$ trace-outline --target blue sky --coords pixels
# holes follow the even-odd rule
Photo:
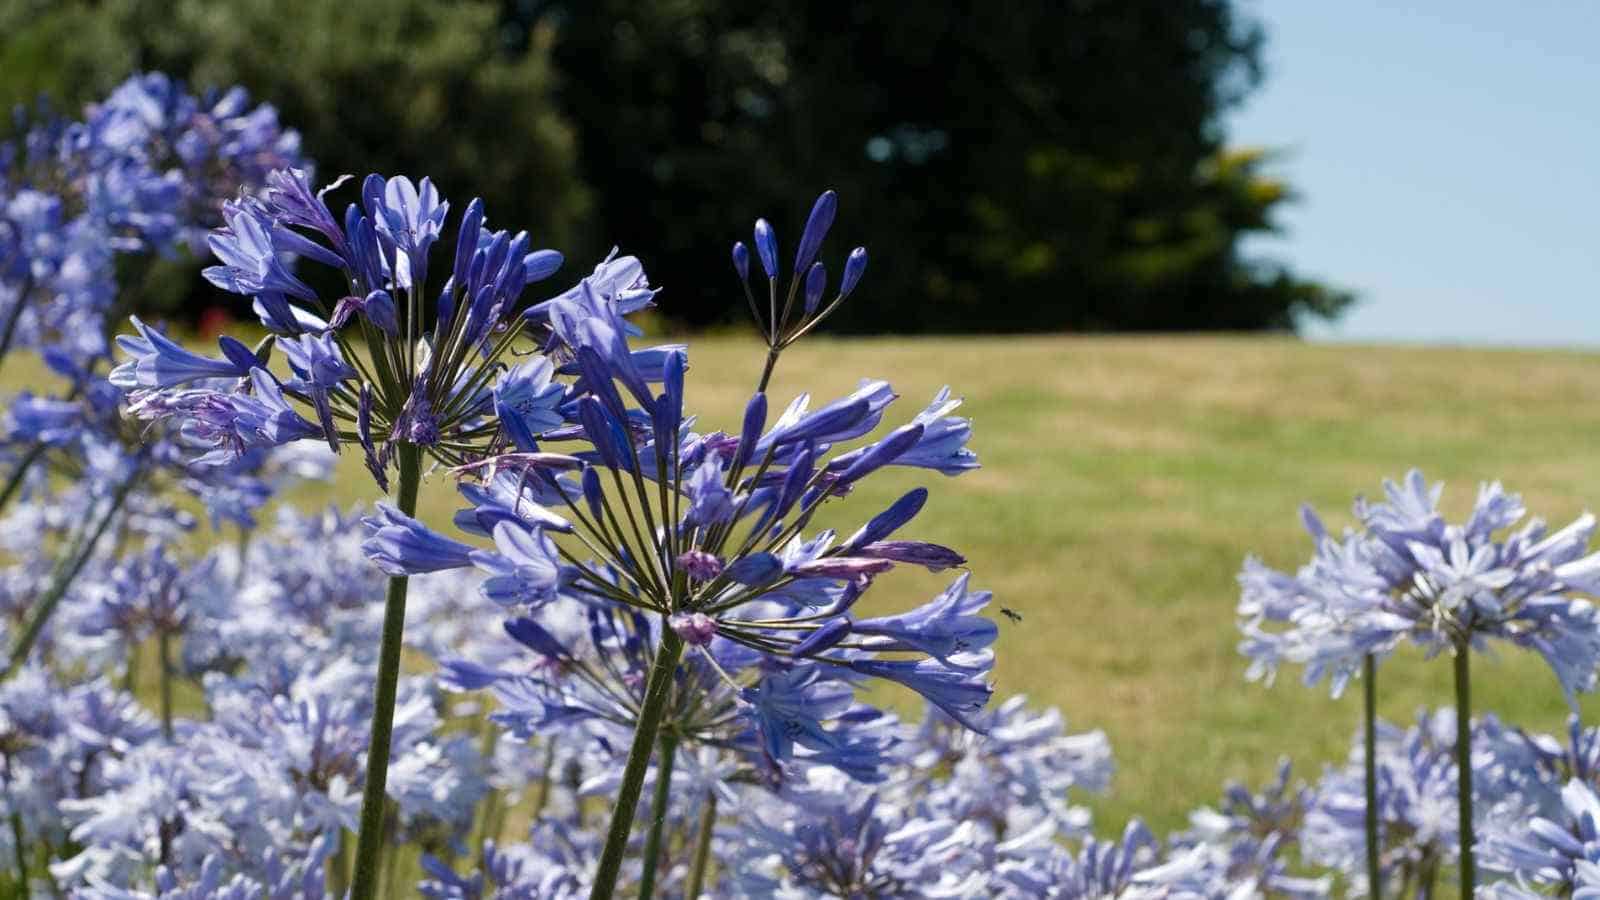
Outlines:
[[[1286,236],[1252,244],[1253,251],[1290,261],[1298,271],[1355,288],[1363,301],[1337,324],[1307,329],[1313,337],[1347,340],[1600,347],[1600,3],[1572,2],[1315,2],[1311,0],[1255,0],[1242,8],[1259,16],[1269,30],[1266,83],[1230,121],[1231,143],[1283,148],[1277,171],[1304,196],[1281,217]]]

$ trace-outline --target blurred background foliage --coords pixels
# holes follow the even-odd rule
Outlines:
[[[241,83],[300,131],[324,181],[342,172],[428,174],[455,203],[483,195],[496,225],[530,230],[537,244],[563,249],[574,277],[614,244],[641,255],[662,292],[662,311],[680,326],[713,326],[743,315],[726,250],[757,215],[767,215],[790,245],[817,190],[834,186],[843,204],[830,259],[837,266],[849,245],[868,245],[870,302],[847,303],[830,323],[837,330],[863,332],[1286,329],[1308,316],[1335,317],[1354,298],[1245,251],[1247,238],[1275,230],[1274,213],[1296,195],[1271,174],[1272,153],[1228,146],[1224,119],[1263,79],[1261,27],[1231,0],[1018,0],[999,8],[969,0],[906,6],[884,0],[831,4],[776,0],[756,4],[719,0],[476,0],[449,4],[421,0],[0,0],[0,104],[31,104],[41,95],[72,112],[134,71],[159,68],[203,88]],[[149,275],[142,297],[182,296],[176,312],[193,316],[222,300],[176,264]]]

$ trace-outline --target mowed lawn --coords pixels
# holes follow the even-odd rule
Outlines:
[[[927,483],[933,497],[906,535],[950,544],[969,556],[974,585],[995,591],[997,699],[1016,693],[1061,708],[1073,730],[1102,729],[1111,739],[1118,770],[1109,795],[1091,800],[1101,832],[1116,833],[1129,816],[1142,815],[1157,831],[1183,826],[1189,809],[1214,800],[1226,779],[1266,780],[1283,754],[1308,778],[1343,758],[1359,724],[1359,688],[1337,702],[1286,670],[1274,688],[1246,682],[1235,624],[1236,574],[1248,553],[1292,569],[1311,552],[1296,507],[1309,500],[1335,530],[1350,522],[1350,501],[1413,466],[1446,483],[1446,507],[1455,516],[1469,509],[1480,481],[1501,479],[1557,528],[1600,499],[1600,354],[1310,345],[1287,338],[1209,337],[1011,337],[802,341],[783,357],[770,392],[775,415],[801,389],[823,402],[851,390],[862,375],[886,378],[903,397],[885,419],[899,425],[946,383],[965,399],[983,469],[956,479],[909,469],[878,477],[832,509],[827,523],[851,529],[911,486]],[[740,410],[760,370],[762,347],[748,339],[703,337],[691,340],[690,404],[703,413],[698,429],[737,431]],[[1553,678],[1537,657],[1511,649],[1475,665],[1474,702],[1516,724],[1558,729],[1567,711]],[[1449,664],[1405,650],[1380,671],[1381,714],[1408,723],[1420,707],[1450,703]],[[952,576],[900,571],[881,578],[862,604],[872,611],[902,610],[934,595]],[[355,454],[346,453],[336,485],[308,485],[294,495],[299,502],[354,502],[374,490]],[[424,517],[445,526],[455,505],[449,479],[435,472],[423,487]],[[878,696],[916,714],[914,695],[882,690]],[[1021,623],[1000,617],[1000,604],[1021,614]]]

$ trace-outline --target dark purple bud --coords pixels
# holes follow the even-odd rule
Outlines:
[[[823,438],[853,429],[865,422],[874,411],[866,399],[856,399],[846,402],[839,401],[810,414],[791,427],[783,429],[780,443],[786,444],[804,440]]]
[[[744,465],[749,463],[752,453],[764,429],[767,415],[767,405],[764,393],[756,393],[749,401],[745,411],[738,450],[738,465]]]
[[[815,444],[808,440],[791,463],[786,473],[779,498],[772,512],[772,519],[781,519],[794,505],[814,474]]]
[[[601,485],[601,480],[597,469],[591,466],[584,469],[581,478],[582,493],[591,515],[598,522],[602,520],[604,507],[604,497]]]
[[[220,349],[229,362],[236,366],[244,373],[248,373],[250,369],[264,366],[265,361],[258,359],[256,354],[241,342],[231,337],[225,335],[220,337],[218,341]]]
[[[626,421],[627,414],[625,406],[613,380],[612,370],[592,347],[585,346],[577,348],[577,360],[583,383],[593,397],[598,398],[611,417],[620,421]]]
[[[841,546],[845,553],[851,553],[866,545],[881,541],[915,517],[923,507],[928,496],[928,490],[920,487],[909,492],[871,520]]]
[[[659,460],[670,474],[677,444],[676,433],[676,424],[672,420],[670,410],[671,404],[666,396],[658,397],[651,410],[651,421],[656,454]]]
[[[813,631],[791,650],[791,654],[796,657],[804,657],[813,656],[835,646],[851,633],[852,625],[851,620],[845,617],[837,617],[827,621]]]
[[[602,463],[614,471],[622,467],[620,448],[616,446],[611,421],[598,401],[591,397],[585,397],[578,400],[580,422],[587,437],[595,449]]]
[[[385,179],[380,175],[373,173],[367,176],[363,181],[361,192],[368,216],[374,219],[381,217],[384,206],[383,200],[386,186]]]
[[[717,635],[716,622],[701,612],[687,613],[672,614],[668,622],[675,633],[688,644],[698,646],[706,646]]]
[[[861,556],[921,566],[933,572],[964,565],[967,559],[953,549],[936,544],[918,541],[881,541],[865,545],[854,551]]]
[[[672,349],[666,353],[662,365],[662,376],[663,390],[652,410],[656,435],[656,452],[664,455],[663,459],[670,466],[674,466],[677,454],[678,430],[682,420],[684,380],[686,368],[686,356],[681,349]]]
[[[794,272],[805,272],[815,258],[826,235],[833,222],[837,208],[837,197],[835,191],[827,190],[818,197],[808,218],[798,247]]]
[[[723,572],[724,566],[722,560],[710,553],[703,550],[688,550],[678,556],[677,562],[680,569],[692,579],[698,581],[709,581],[715,578]]]
[[[854,580],[864,577],[868,578],[890,570],[895,565],[892,560],[863,557],[831,556],[797,564],[790,569],[793,574],[805,577],[824,577]]]
[[[747,282],[749,275],[749,250],[743,242],[735,242],[732,248],[732,259],[734,267],[741,280]]]
[[[778,274],[776,237],[770,224],[764,219],[757,219],[754,228],[754,242],[764,270],[769,278],[776,278]]]
[[[559,641],[548,631],[531,619],[525,618],[517,618],[505,622],[504,627],[508,635],[540,655],[555,659],[565,659],[570,655]]]
[[[836,485],[840,487],[847,486],[880,468],[893,462],[912,448],[921,440],[924,430],[924,425],[914,423],[900,428],[879,442],[869,447],[837,477]]]
[[[817,309],[826,287],[827,280],[825,266],[818,261],[811,268],[807,275],[805,284],[804,311],[805,316],[810,317]]]
[[[399,333],[396,305],[389,294],[382,290],[374,290],[367,295],[363,304],[363,311],[370,322],[390,337],[397,337]]]
[[[502,269],[496,272],[496,293],[502,297],[514,298],[519,297],[526,283],[526,269],[523,263],[529,253],[528,249],[530,242],[526,231],[517,234],[508,247],[507,256]]]
[[[783,563],[771,553],[758,553],[739,559],[727,568],[725,574],[733,581],[749,586],[757,586],[770,582],[783,572]]]
[[[852,293],[865,271],[868,259],[867,252],[864,247],[857,247],[849,254],[844,270],[840,292],[845,297]]]
[[[524,284],[536,282],[551,276],[560,269],[564,262],[564,257],[559,251],[548,249],[543,249],[524,255],[522,262]]]
[[[261,368],[267,368],[271,360],[273,348],[276,342],[276,335],[268,334],[259,341],[252,352],[257,361],[255,365]]]
[[[484,205],[481,199],[475,197],[467,206],[461,219],[452,274],[454,289],[459,292],[470,289],[470,267],[477,250],[483,216]]]

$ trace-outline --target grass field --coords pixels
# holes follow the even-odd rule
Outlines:
[[[1414,466],[1447,483],[1446,506],[1455,515],[1469,508],[1479,480],[1500,478],[1558,527],[1600,498],[1595,439],[1600,433],[1600,356],[1572,353],[1329,346],[1258,337],[808,339],[785,356],[770,392],[777,409],[804,388],[822,401],[847,391],[865,374],[890,379],[903,398],[885,421],[903,422],[946,382],[965,397],[984,469],[955,480],[933,475],[930,505],[907,533],[960,548],[970,559],[975,581],[1025,618],[1001,624],[996,679],[999,695],[1026,693],[1035,703],[1060,706],[1074,730],[1103,729],[1110,737],[1119,767],[1111,794],[1094,802],[1100,831],[1117,832],[1126,816],[1142,814],[1157,830],[1181,826],[1190,807],[1213,800],[1225,778],[1264,780],[1284,753],[1309,777],[1343,756],[1359,721],[1359,696],[1334,701],[1288,672],[1273,689],[1245,682],[1234,623],[1235,575],[1247,553],[1292,568],[1310,553],[1295,510],[1302,500],[1316,504],[1334,529],[1348,522],[1351,499]],[[737,430],[738,413],[760,369],[760,346],[746,340],[716,337],[691,342],[690,406],[704,412],[699,428]],[[1531,727],[1558,728],[1566,711],[1554,680],[1538,659],[1518,653],[1475,666],[1477,706]],[[1407,650],[1381,670],[1382,714],[1407,721],[1421,705],[1450,703],[1449,663],[1424,664]],[[831,523],[850,528],[922,478],[920,471],[880,476],[834,512]],[[898,610],[930,597],[949,577],[897,572],[878,581],[866,608]],[[338,483],[302,488],[300,502],[350,502],[370,496],[371,485],[354,454],[346,454]],[[455,505],[447,479],[435,475],[423,488],[424,517],[446,522]]]

